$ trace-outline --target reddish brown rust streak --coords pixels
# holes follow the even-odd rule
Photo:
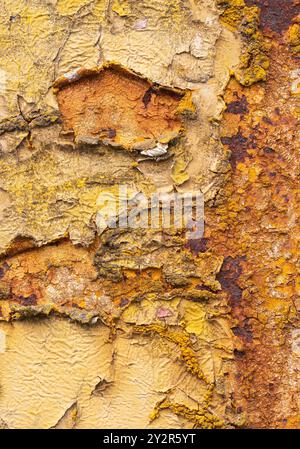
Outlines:
[[[238,281],[242,273],[242,268],[241,263],[246,260],[245,256],[233,258],[229,256],[225,258],[221,269],[218,275],[217,274],[217,279],[220,283],[224,291],[228,294],[229,301],[230,307],[234,308],[240,305],[242,298],[242,288],[238,285]]]
[[[299,0],[245,0],[245,3],[249,6],[257,6],[261,9],[260,19],[261,27],[264,32],[270,30],[279,34],[283,33],[291,24],[293,20],[300,12],[300,4]]]
[[[279,345],[278,340],[286,341],[290,325],[289,316],[279,308],[289,306],[286,310],[294,310],[296,297],[293,293],[295,277],[282,286],[282,296],[271,298],[270,292],[276,279],[276,256],[268,256],[281,242],[282,248],[277,257],[285,258],[281,254],[296,252],[299,217],[296,210],[299,203],[299,156],[296,148],[298,119],[294,114],[296,102],[291,95],[291,81],[289,72],[297,68],[296,60],[282,36],[300,10],[300,2],[264,1],[247,0],[248,5],[256,4],[262,7],[261,26],[273,39],[269,57],[271,64],[267,82],[248,88],[241,87],[234,81],[230,82],[226,95],[227,109],[224,114],[222,143],[231,150],[232,175],[225,190],[226,199],[216,208],[206,209],[206,226],[205,235],[208,247],[224,255],[224,263],[218,276],[232,309],[232,316],[235,321],[233,332],[237,338],[236,355],[236,377],[237,387],[234,398],[247,415],[247,427],[279,427],[290,426],[288,416],[284,415],[284,408],[278,405],[284,394],[283,377],[291,349],[286,343]],[[294,224],[290,224],[286,218],[295,213]],[[248,176],[251,170],[255,175],[251,181]],[[294,326],[299,327],[299,321],[296,317]],[[263,316],[266,322],[260,320],[258,316]],[[289,264],[294,260],[292,255]]]

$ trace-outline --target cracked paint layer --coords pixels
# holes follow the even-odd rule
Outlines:
[[[280,19],[275,8],[259,0],[142,0],[120,0],[15,1],[5,0],[1,13],[0,112],[0,428],[180,428],[299,427],[299,401],[298,238],[298,170],[299,72],[297,65],[299,11],[296,1],[289,0]],[[98,224],[99,197],[112,198],[120,184],[126,184],[133,193],[202,191],[205,198],[205,236],[199,240],[187,240],[183,229],[107,229]]]
[[[230,405],[231,386],[225,378],[233,361],[233,339],[228,308],[217,279],[223,260],[216,253],[193,254],[182,230],[100,230],[97,221],[98,197],[113,195],[119,184],[127,184],[132,191],[145,193],[202,190],[207,200],[213,202],[229,171],[228,155],[219,139],[219,121],[224,105],[221,95],[233,69],[239,62],[240,38],[221,26],[214,2],[160,2],[155,0],[142,2],[79,1],[24,4],[7,2],[2,17],[4,54],[19,52],[14,36],[25,50],[24,71],[18,71],[6,57],[2,59],[0,142],[1,201],[0,254],[1,328],[3,336],[1,367],[12,366],[1,375],[0,417],[6,427],[80,428],[93,427],[154,427],[231,426],[242,419]],[[29,397],[20,408],[13,385],[26,383],[26,372],[30,377],[25,393]],[[25,368],[14,378],[14,362]],[[15,56],[22,65],[22,52]],[[57,376],[61,386],[54,391]],[[40,384],[47,386],[45,391],[38,391]],[[193,411],[200,408],[203,419]],[[29,357],[34,345],[35,357]],[[29,402],[31,393],[37,402]]]

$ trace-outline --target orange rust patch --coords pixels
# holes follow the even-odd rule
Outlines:
[[[120,277],[112,281],[105,273],[101,273],[97,268],[95,257],[99,243],[98,239],[88,248],[73,245],[67,238],[39,248],[26,248],[24,252],[5,257],[0,264],[0,306],[2,310],[2,320],[8,321],[38,315],[48,315],[52,312],[68,316],[75,321],[83,323],[92,323],[98,318],[105,322],[112,328],[123,312],[124,308],[134,302],[139,302],[145,299],[168,299],[184,297],[197,301],[207,300],[208,296],[216,299],[215,291],[218,287],[211,289],[206,284],[200,275],[194,274],[193,269],[197,269],[197,265],[201,266],[201,259],[195,258],[190,274],[186,273],[184,283],[179,285],[176,279],[164,268],[122,269]],[[182,261],[186,260],[186,250],[182,245]]]
[[[110,322],[119,316],[123,308],[135,300],[140,300],[146,293],[166,291],[172,289],[163,279],[161,270],[148,268],[139,272],[125,269],[123,279],[119,282],[112,282],[99,276],[93,263],[95,252],[95,245],[88,249],[74,246],[67,238],[60,241],[38,248],[26,247],[24,252],[3,259],[0,268],[0,305],[3,309],[3,319],[8,320],[19,316],[14,316],[14,306],[32,306],[45,307],[46,310],[68,315],[72,317],[72,311],[80,309],[84,315],[91,313],[95,316],[105,316]],[[79,316],[75,315],[76,321]]]
[[[97,71],[84,72],[76,81],[69,83],[63,78],[55,84],[58,88],[57,97],[60,110],[63,118],[64,130],[74,132],[76,140],[80,142],[96,144],[102,142],[131,149],[148,140],[152,141],[152,148],[158,142],[166,143],[179,134],[182,127],[181,121],[177,113],[180,101],[184,95],[182,91],[163,88],[153,85],[147,80],[140,77],[117,66],[109,66]]]

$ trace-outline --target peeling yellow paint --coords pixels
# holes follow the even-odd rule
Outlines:
[[[0,15],[0,326],[0,428],[232,428],[242,426],[297,426],[298,387],[296,382],[297,364],[297,312],[299,291],[298,260],[298,156],[294,144],[297,139],[297,73],[296,62],[298,22],[294,19],[271,41],[262,28],[264,11],[244,0],[198,1],[118,0],[31,2],[5,0]],[[183,228],[111,229],[98,216],[111,217],[114,213],[112,200],[125,183],[131,199],[138,193],[202,191],[205,198],[205,235],[201,240],[187,240]],[[158,144],[164,154],[150,156]]]

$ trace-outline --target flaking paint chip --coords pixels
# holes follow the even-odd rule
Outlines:
[[[6,335],[4,331],[0,331],[0,353],[4,353],[6,350]]]

